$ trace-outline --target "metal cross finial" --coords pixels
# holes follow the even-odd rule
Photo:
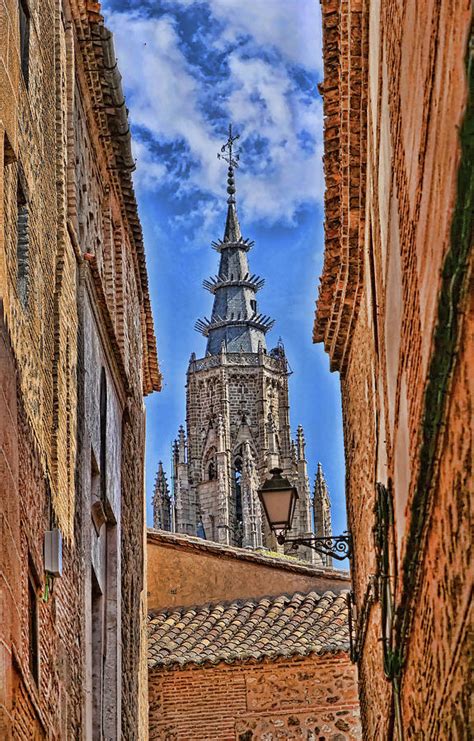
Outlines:
[[[227,142],[221,147],[221,151],[217,155],[218,159],[223,159],[229,164],[229,168],[238,167],[238,163],[240,158],[238,151],[234,154],[234,144],[240,137],[239,133],[232,137],[232,124],[229,124],[229,134]]]
[[[234,168],[238,168],[238,164],[240,157],[239,152],[234,150],[234,143],[240,138],[240,134],[232,135],[232,124],[229,124],[229,134],[227,142],[221,147],[221,151],[217,155],[218,159],[222,159],[228,163],[227,192],[229,195],[227,202],[230,204],[235,202],[235,190]]]

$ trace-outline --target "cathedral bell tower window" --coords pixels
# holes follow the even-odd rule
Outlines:
[[[211,460],[208,466],[208,480],[211,481],[216,479],[217,478],[216,465],[214,460]]]
[[[205,480],[207,478],[208,481],[212,481],[217,479],[217,470],[216,449],[213,445],[208,451],[204,458],[203,465],[203,474]]]
[[[242,459],[238,456],[234,462],[234,479],[235,501],[235,511],[236,533],[236,538],[238,546],[242,544],[243,530],[243,520],[242,497]]]

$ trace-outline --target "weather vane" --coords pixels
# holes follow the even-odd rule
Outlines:
[[[217,155],[218,159],[222,159],[226,161],[230,168],[238,168],[238,164],[240,157],[238,149],[234,154],[234,143],[240,138],[240,134],[232,135],[232,124],[229,124],[229,133],[227,142],[221,147],[221,151]]]
[[[232,124],[229,124],[229,133],[227,142],[221,147],[221,151],[217,155],[218,159],[222,159],[228,163],[227,193],[229,194],[228,203],[235,203],[235,191],[234,168],[238,168],[239,164],[238,164],[240,157],[239,150],[234,151],[234,143],[240,138],[240,134],[232,135]]]

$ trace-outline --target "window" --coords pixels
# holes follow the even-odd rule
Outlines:
[[[25,308],[28,302],[29,276],[29,244],[28,221],[28,208],[26,196],[19,175],[17,186],[17,287],[20,300]]]
[[[20,38],[20,55],[21,69],[25,84],[28,88],[29,76],[29,47],[30,25],[30,18],[29,9],[26,0],[19,0],[19,16]]]
[[[91,517],[97,537],[99,537],[102,526],[106,521],[106,517],[101,492],[101,475],[92,448],[91,449]]]
[[[235,459],[234,466],[234,477],[235,499],[236,536],[237,545],[242,545],[243,527],[242,498],[242,459],[239,457]]]
[[[211,482],[211,480],[215,480],[217,478],[215,462],[213,460],[209,463],[208,470],[208,478]]]
[[[107,387],[105,369],[102,367],[100,382],[100,444],[100,488],[101,498],[105,503],[107,491],[107,480],[106,476],[107,454]]]
[[[217,478],[216,448],[212,446],[207,453],[205,457],[203,466],[204,474],[209,481],[216,480]]]
[[[103,692],[104,639],[104,599],[95,574],[92,568],[91,601],[91,622],[92,690],[92,725],[93,737],[98,739],[102,737]]]
[[[38,624],[38,615],[37,592],[36,584],[31,569],[28,576],[28,634],[29,656],[29,668],[37,686],[39,682],[39,647]]]
[[[251,299],[253,300],[250,300],[250,305],[251,309],[255,314],[257,311],[257,302],[255,299]]]

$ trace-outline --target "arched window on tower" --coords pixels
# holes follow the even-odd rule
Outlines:
[[[234,462],[234,478],[235,500],[235,509],[236,527],[235,531],[236,543],[238,546],[242,546],[243,534],[243,521],[242,498],[242,459],[239,455]]]
[[[207,453],[204,460],[203,469],[203,474],[204,480],[212,481],[217,479],[217,471],[216,448],[212,447]]]
[[[215,480],[217,477],[216,465],[214,460],[211,460],[208,466],[208,478],[211,482],[211,480]]]

